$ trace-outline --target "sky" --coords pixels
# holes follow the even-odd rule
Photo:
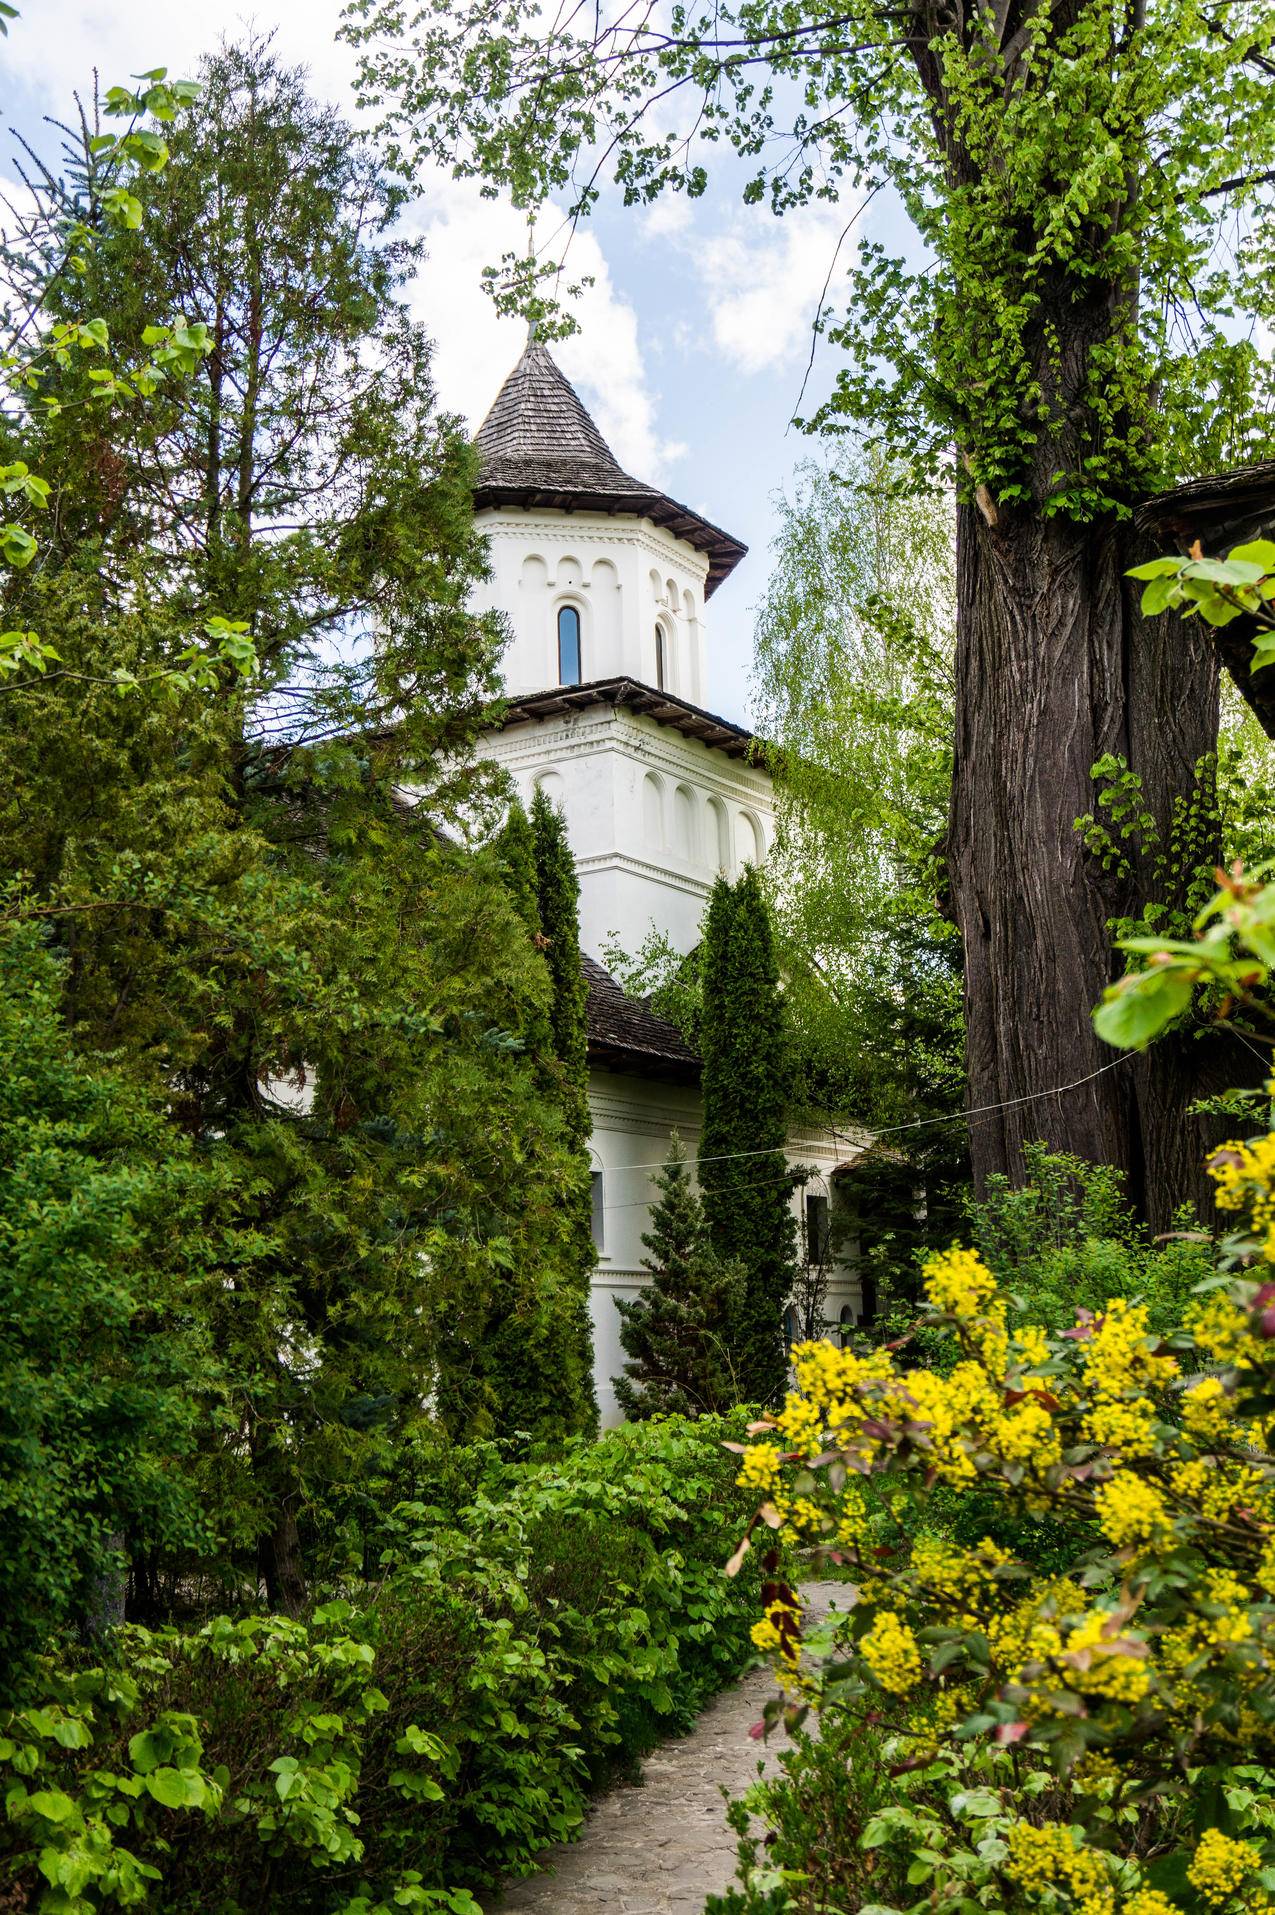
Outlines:
[[[578,308],[581,333],[553,348],[625,469],[661,487],[749,544],[749,556],[712,599],[708,704],[729,717],[746,720],[755,608],[765,589],[779,496],[801,462],[819,454],[817,444],[790,426],[810,353],[812,320],[848,212],[825,205],[775,219],[762,208],[746,208],[725,184],[694,205],[676,199],[639,211],[606,204],[572,245],[571,272],[594,277]],[[28,0],[0,50],[0,114],[47,152],[53,142],[39,133],[41,115],[67,116],[75,90],[90,91],[95,69],[104,87],[158,65],[181,77],[193,74],[200,54],[227,37],[273,29],[281,55],[308,69],[313,90],[353,114],[353,51],[335,42],[340,0],[263,0],[250,11],[230,0],[181,7],[155,0]],[[476,428],[522,348],[524,327],[496,315],[481,285],[481,270],[526,242],[522,217],[440,173],[423,177],[405,223],[425,236],[428,257],[412,289],[412,304],[436,343],[435,369],[442,402]],[[828,389],[835,364],[833,350],[821,342],[803,411]]]

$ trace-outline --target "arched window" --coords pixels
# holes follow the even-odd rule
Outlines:
[[[667,637],[663,626],[657,622],[655,630],[656,687],[662,691],[668,688],[667,669]]]
[[[849,1348],[853,1346],[854,1314],[850,1305],[843,1305],[839,1313],[839,1323],[840,1343],[842,1348]]]
[[[600,1256],[605,1250],[605,1193],[604,1172],[595,1166],[591,1171],[591,1235],[595,1250]]]
[[[575,606],[565,605],[559,609],[557,622],[558,632],[558,682],[562,685],[572,685],[581,683],[582,676],[581,667],[580,616]]]

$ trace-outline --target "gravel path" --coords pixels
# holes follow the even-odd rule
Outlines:
[[[492,1915],[701,1915],[708,1893],[723,1891],[734,1879],[737,1841],[726,1821],[721,1788],[737,1795],[756,1778],[760,1760],[769,1774],[785,1741],[780,1731],[766,1748],[747,1734],[775,1689],[769,1670],[754,1670],[713,1700],[687,1736],[660,1746],[644,1761],[641,1786],[619,1786],[600,1798],[588,1813],[579,1841],[544,1852],[541,1873],[510,1886]],[[837,1595],[837,1583],[805,1584],[802,1591],[809,1614],[820,1614]]]

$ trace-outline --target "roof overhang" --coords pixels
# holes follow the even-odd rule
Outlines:
[[[695,1086],[701,1079],[701,1061],[679,1030],[653,1010],[648,1001],[627,997],[617,980],[594,959],[584,955],[581,962],[587,989],[586,1021],[588,1062],[592,1068]]]
[[[727,719],[708,712],[672,694],[657,690],[625,676],[509,697],[505,703],[502,729],[521,722],[564,716],[598,707],[624,709],[649,717],[730,756],[748,763],[763,764],[763,746],[753,733]]]

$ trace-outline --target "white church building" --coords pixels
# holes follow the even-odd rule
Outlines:
[[[532,338],[475,438],[480,462],[476,517],[490,548],[489,605],[504,613],[512,636],[505,654],[507,709],[503,728],[483,744],[528,802],[538,786],[562,807],[579,877],[581,934],[587,977],[596,1267],[592,1301],[596,1386],[604,1425],[620,1420],[611,1381],[624,1366],[615,1299],[635,1296],[647,1279],[641,1261],[655,1174],[676,1128],[693,1159],[701,1123],[700,1062],[676,1028],[625,995],[600,962],[608,938],[635,952],[653,925],[682,953],[695,948],[713,879],[765,861],[774,829],[772,785],[748,730],[712,714],[706,610],[713,593],[745,555],[746,547],[721,529],[621,469],[587,411],[544,345]],[[790,1160],[815,1172],[793,1199],[809,1237],[825,1236],[834,1179],[870,1141],[865,1133],[811,1130],[790,1135]],[[862,1301],[851,1264],[832,1267],[823,1316],[834,1334],[858,1320]]]

